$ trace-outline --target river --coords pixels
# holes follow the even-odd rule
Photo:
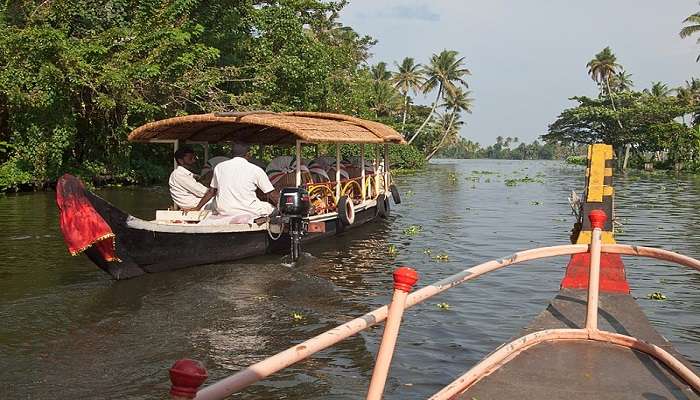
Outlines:
[[[420,272],[420,287],[469,267],[522,249],[566,243],[573,220],[567,200],[571,190],[582,191],[584,169],[552,161],[439,160],[418,174],[396,177],[404,202],[392,208],[392,217],[304,249],[312,255],[301,265],[292,266],[276,255],[143,276],[132,280],[114,282],[84,256],[69,257],[59,230],[53,192],[0,196],[0,378],[0,399],[166,398],[169,385],[167,370],[178,358],[194,358],[206,364],[211,382],[390,301],[391,270],[400,265],[411,265]],[[426,398],[440,389],[527,324],[557,292],[568,259],[558,258],[501,270],[472,281],[407,311],[386,389],[386,399]],[[700,178],[638,172],[615,178],[617,217],[622,224],[618,242],[657,246],[700,258]],[[235,399],[364,399],[382,330],[375,328],[349,339],[246,390]],[[650,260],[624,258],[633,293],[653,324],[696,368],[700,367],[700,273]],[[143,218],[152,217],[154,208],[168,206],[166,187],[101,189],[98,193],[119,207]],[[528,175],[535,181],[508,186],[503,181]],[[667,301],[648,300],[651,292],[663,292]],[[404,233],[412,225],[421,227],[415,236]],[[394,256],[388,250],[391,244],[397,249]],[[437,260],[437,255],[448,255],[448,260]],[[447,302],[449,309],[436,306]]]

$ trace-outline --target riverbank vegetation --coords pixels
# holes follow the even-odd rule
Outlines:
[[[673,87],[660,81],[651,83],[648,87],[640,90],[635,88],[631,73],[620,63],[610,47],[606,47],[592,58],[586,65],[589,75],[599,88],[599,97],[575,96],[570,99],[578,103],[573,107],[564,110],[549,127],[548,133],[541,137],[546,143],[566,146],[596,143],[607,143],[613,145],[619,167],[624,170],[629,166],[640,168],[670,168],[700,172],[700,79],[691,76],[680,87]],[[685,25],[680,31],[680,37],[685,37],[700,34],[700,11],[683,20]]]
[[[68,171],[89,180],[141,183],[164,182],[172,164],[170,146],[132,144],[125,139],[130,131],[144,123],[178,115],[224,111],[270,110],[275,111],[303,110],[341,113],[385,122],[404,134],[413,147],[392,151],[392,162],[407,168],[419,168],[458,135],[463,113],[468,113],[472,103],[466,80],[469,73],[463,57],[449,49],[430,56],[424,64],[407,57],[391,71],[387,64],[367,65],[370,50],[375,40],[339,23],[338,16],[347,1],[272,1],[258,4],[227,0],[216,2],[189,0],[161,1],[103,1],[71,0],[55,2],[25,0],[20,2],[3,2],[0,6],[0,191],[48,187],[61,174]],[[419,93],[435,97],[430,107],[414,105],[412,97]]]

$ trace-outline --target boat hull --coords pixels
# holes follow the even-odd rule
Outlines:
[[[93,193],[88,192],[88,198],[95,209],[111,228],[115,235],[115,245],[116,255],[122,261],[106,261],[95,248],[88,248],[85,252],[91,261],[117,280],[132,278],[143,274],[174,270],[191,266],[237,260],[274,252],[285,253],[290,250],[290,240],[288,235],[284,234],[277,240],[272,240],[266,230],[238,232],[171,232],[131,227],[129,221],[134,218]],[[376,206],[372,206],[357,212],[354,223],[345,227],[337,218],[325,221],[316,222],[323,224],[322,232],[307,233],[302,239],[305,244],[355,228],[378,218]]]

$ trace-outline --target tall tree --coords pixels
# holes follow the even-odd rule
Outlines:
[[[429,160],[447,143],[454,143],[459,131],[458,127],[462,124],[457,124],[461,112],[464,111],[470,114],[473,100],[469,95],[471,92],[458,89],[452,94],[447,94],[444,105],[448,113],[444,114],[449,118],[441,139],[426,159]],[[448,138],[453,139],[448,141]]]
[[[387,64],[384,62],[380,62],[375,65],[371,67],[371,71],[372,77],[375,82],[379,82],[389,80],[393,74],[387,70]]]
[[[691,15],[684,19],[683,23],[688,25],[683,27],[679,33],[681,38],[688,37],[700,33],[700,11]],[[700,55],[696,58],[696,62],[700,61]],[[697,40],[697,43],[700,44],[700,36]]]
[[[587,64],[591,78],[598,84],[601,89],[601,93],[604,92],[602,88],[607,88],[607,93],[610,98],[613,110],[617,115],[617,110],[615,104],[613,94],[610,83],[611,77],[622,67],[615,61],[617,61],[616,57],[610,48],[611,47],[606,47],[601,52],[597,53],[593,59]],[[629,154],[630,144],[625,144],[625,155],[623,163],[623,170],[626,169]],[[616,117],[616,121],[621,131],[624,129],[620,120]]]
[[[430,120],[442,96],[444,91],[452,95],[456,94],[460,84],[465,87],[469,87],[463,77],[471,74],[469,70],[464,67],[464,57],[457,58],[458,52],[451,50],[444,50],[439,54],[433,54],[429,64],[423,68],[426,79],[422,89],[425,94],[437,88],[437,93],[436,98],[432,105],[431,111],[423,123],[409,141],[409,144],[413,142]]]
[[[622,92],[631,90],[633,88],[634,84],[631,78],[632,75],[623,70],[620,70],[611,76],[610,80],[612,89],[616,92]]]
[[[394,63],[397,68],[397,72],[393,74],[392,80],[394,87],[400,91],[404,98],[402,123],[401,128],[402,135],[404,130],[409,106],[409,92],[413,92],[415,95],[424,82],[421,64],[416,64],[413,58],[407,57],[402,60],[401,65]]]
[[[652,82],[652,85],[650,89],[644,89],[644,93],[651,95],[651,96],[659,98],[668,96],[674,91],[665,84],[659,81],[660,82]]]

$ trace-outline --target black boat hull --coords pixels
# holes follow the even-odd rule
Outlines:
[[[88,192],[88,198],[95,209],[111,228],[116,237],[115,244],[116,255],[121,261],[106,261],[95,248],[88,248],[85,252],[91,261],[117,280],[131,278],[145,274],[179,269],[192,266],[237,260],[273,252],[287,253],[290,248],[290,240],[288,235],[284,234],[276,242],[270,238],[267,231],[225,232],[206,233],[168,232],[130,227],[127,220],[134,218],[93,193]],[[323,221],[325,232],[309,233],[303,237],[303,244],[341,233],[346,230],[360,226],[378,218],[377,207],[373,206],[357,212],[354,223],[346,227],[337,219]]]

